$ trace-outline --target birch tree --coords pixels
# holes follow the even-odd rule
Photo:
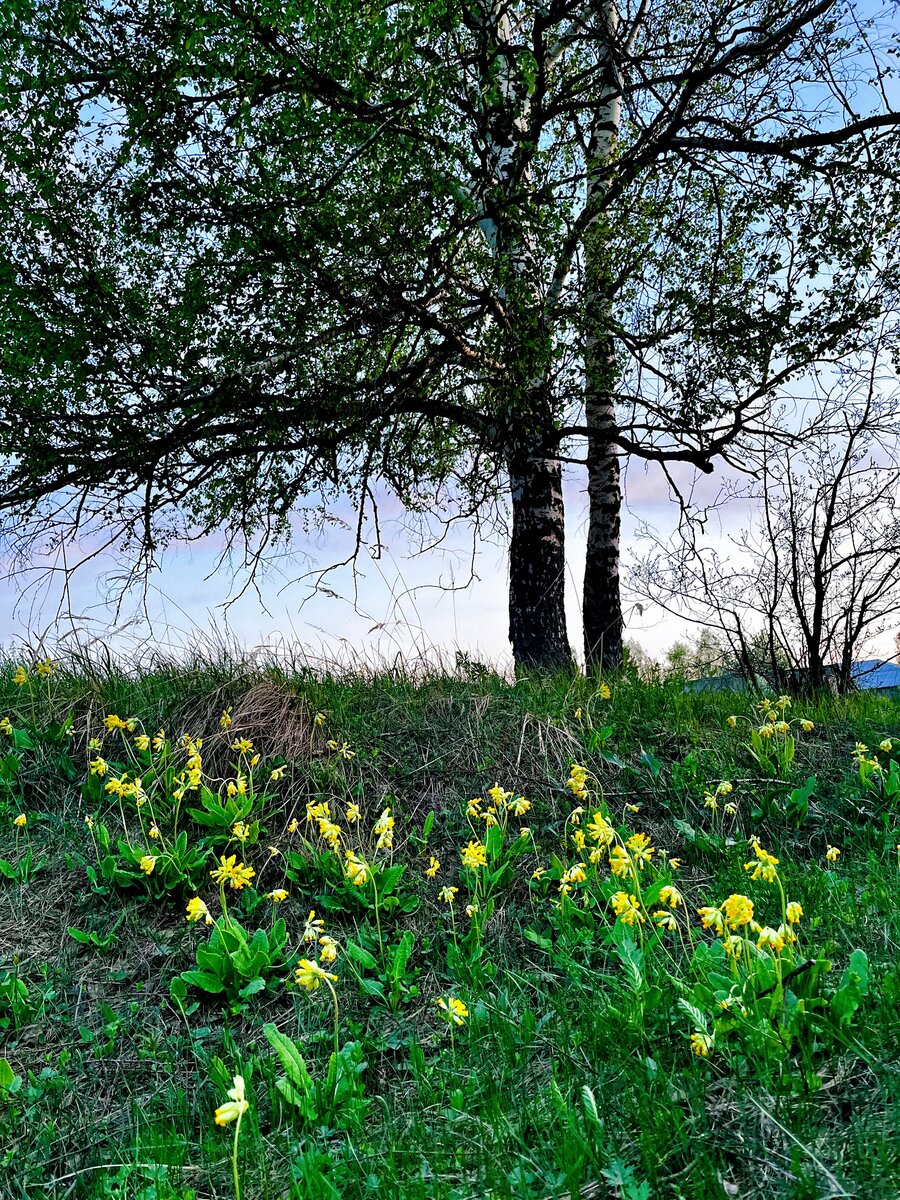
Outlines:
[[[773,3],[440,0],[426,4],[232,0],[171,0],[150,8],[133,0],[14,0],[3,36],[0,224],[11,254],[0,277],[5,353],[0,365],[0,445],[7,530],[23,547],[92,526],[151,561],[165,540],[217,530],[255,541],[250,566],[271,537],[287,537],[298,507],[314,520],[331,494],[350,493],[364,522],[380,479],[413,511],[446,510],[468,519],[499,493],[509,500],[509,634],[517,663],[553,667],[573,661],[565,621],[563,467],[587,468],[589,520],[583,615],[586,660],[608,666],[620,661],[619,537],[622,460],[685,461],[704,471],[758,432],[780,387],[816,358],[843,352],[893,296],[897,137],[889,57],[894,31],[886,14],[862,21],[851,4],[803,0],[788,12]]]

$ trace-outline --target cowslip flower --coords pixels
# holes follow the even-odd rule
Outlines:
[[[615,831],[602,815],[598,811],[587,824],[586,829],[588,835],[592,841],[605,845],[609,845],[614,841],[615,835]]]
[[[803,910],[801,906],[798,902],[789,902],[786,907],[786,916],[789,923],[794,924],[799,922],[803,915]]]
[[[677,921],[675,917],[671,912],[661,909],[653,912],[652,916],[658,927],[670,931],[675,931],[677,928]]]
[[[275,889],[269,893],[266,894],[266,898],[270,900],[274,905],[282,902],[289,897],[287,890],[282,888],[283,889]]]
[[[841,852],[839,848],[829,845],[828,845],[826,850],[825,859],[829,862],[836,862]]]
[[[335,939],[326,934],[319,938],[320,952],[320,958],[322,962],[329,964],[333,963],[336,959],[338,951],[338,944]]]
[[[49,677],[53,673],[54,665],[49,658],[35,664],[34,671],[40,678],[45,679]]]
[[[753,902],[743,894],[732,894],[724,902],[722,907],[728,927],[733,930],[750,923],[753,918],[754,909]]]
[[[718,934],[724,934],[725,930],[724,919],[720,910],[714,907],[702,907],[697,910],[704,928],[712,929]]]
[[[303,942],[316,942],[324,931],[324,921],[316,917],[315,910],[310,910],[308,917],[306,919],[302,936]]]
[[[815,727],[812,721],[807,719],[803,719],[800,723],[803,732],[808,732],[812,731]]]
[[[614,911],[623,923],[631,925],[645,922],[645,918],[635,895],[620,891],[612,896],[611,901]]]
[[[649,863],[656,850],[651,844],[649,836],[643,833],[636,833],[627,839],[626,844],[639,868],[643,870],[645,862]]]
[[[243,1077],[236,1074],[233,1078],[233,1087],[227,1091],[229,1102],[217,1108],[215,1114],[215,1124],[224,1126],[241,1117],[249,1107],[249,1103],[245,1097],[245,1085]]]
[[[757,861],[750,861],[743,866],[746,871],[752,871],[751,878],[754,881],[761,878],[768,882],[773,882],[776,875],[775,868],[780,860],[763,849],[758,842],[754,841],[752,847]]]
[[[246,738],[240,738],[231,743],[230,748],[233,751],[244,755],[253,753],[253,744],[251,740]]]
[[[446,1000],[443,998],[438,998],[436,1002],[448,1022],[452,1022],[455,1026],[462,1026],[469,1015],[469,1011],[463,1001],[455,997],[449,996]]]
[[[736,728],[738,718],[734,715],[732,715],[727,718],[727,724],[732,728]]]
[[[359,821],[361,816],[361,812],[359,806],[354,803],[348,803],[345,810],[345,815],[348,823],[355,823]]]
[[[29,676],[26,668],[21,665],[17,667],[13,677],[13,683],[17,686],[23,686],[27,681]]]
[[[889,739],[884,739],[879,745],[879,749],[886,753],[890,753],[893,748],[892,741]]]
[[[618,877],[624,876],[629,870],[631,866],[631,859],[627,851],[621,846],[617,844],[610,851],[610,866],[612,873]]]
[[[157,856],[144,855],[140,860],[139,865],[141,871],[142,871],[148,876],[153,873],[157,860]]]
[[[304,958],[301,959],[295,972],[295,982],[311,991],[318,989],[322,981],[337,981],[337,975],[326,971],[317,963]]]
[[[602,700],[607,701],[611,699],[611,688],[605,683],[600,683],[598,690],[598,694]]]
[[[479,867],[486,866],[486,850],[484,844],[470,841],[467,846],[461,853],[462,866],[476,871]]]
[[[667,885],[661,888],[659,895],[659,899],[660,903],[669,905],[673,909],[684,904],[683,896],[679,890],[671,885]]]
[[[270,782],[279,782],[283,777],[285,772],[285,768],[284,766],[273,769],[270,773]]]
[[[479,905],[476,903],[471,903],[466,906],[465,911],[466,915],[469,919],[473,919],[475,915],[479,912]]]
[[[709,1034],[696,1032],[691,1034],[690,1041],[692,1051],[696,1056],[705,1058],[708,1057],[713,1046],[713,1040]]]
[[[235,854],[230,856],[220,856],[220,865],[209,873],[214,881],[223,885],[228,882],[233,890],[239,890],[246,886],[256,874],[254,869],[242,863],[237,863]]]
[[[373,827],[373,831],[377,836],[376,849],[392,849],[393,837],[394,819],[390,812],[390,808],[385,808]]]
[[[203,919],[206,925],[213,925],[213,919],[207,906],[201,898],[194,896],[187,904],[186,920],[191,923],[195,923]]]
[[[158,826],[154,823],[150,825],[148,832],[148,836],[153,839],[159,839],[161,835]]]
[[[164,729],[160,728],[156,735],[153,738],[151,743],[152,749],[156,752],[161,751],[165,746],[166,738]]]
[[[452,905],[459,890],[459,887],[445,886],[438,894],[438,899],[450,905]]]
[[[27,816],[23,813],[19,813],[13,820],[12,825],[18,828],[24,828],[27,824]]]
[[[0,734],[8,736],[12,736],[13,728],[9,718],[4,716],[0,721]]]
[[[345,852],[345,862],[344,867],[346,875],[355,886],[362,886],[369,880],[369,871],[367,865],[358,857],[354,851],[347,849]]]
[[[425,869],[424,873],[426,877],[434,879],[440,867],[440,861],[435,857],[431,855],[430,860],[429,867]]]
[[[757,944],[760,949],[770,949],[779,954],[784,948],[785,944],[785,937],[783,931],[774,929],[765,925],[759,932]]]
[[[224,730],[229,729],[232,724],[232,719],[233,707],[228,707],[222,711],[219,721],[220,728]]]

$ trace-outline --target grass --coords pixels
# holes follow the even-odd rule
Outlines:
[[[62,663],[43,681],[28,661],[28,682],[14,684],[15,661],[0,670],[0,710],[11,722],[0,748],[0,1013],[7,1069],[0,1063],[2,1196],[158,1200],[241,1196],[246,1200],[395,1197],[399,1200],[582,1197],[894,1197],[900,1193],[900,986],[896,770],[892,750],[853,756],[855,742],[900,741],[900,706],[870,695],[795,702],[796,757],[768,767],[749,751],[749,696],[684,693],[678,683],[614,679],[606,701],[596,680],[524,678],[513,684],[473,665],[467,675],[329,674],[211,662],[128,670]],[[732,962],[695,910],[747,894],[762,924],[782,924],[779,885],[803,910],[797,945],[758,951],[755,934]],[[613,877],[607,856],[591,865],[576,836],[599,810],[615,831],[614,846],[643,831],[657,851],[643,870]],[[337,1054],[329,980],[310,990],[293,982],[299,957],[315,960],[321,944],[301,941],[310,909],[337,943],[334,986],[338,1009]],[[496,782],[532,806],[519,820],[501,804],[499,833],[465,811]],[[231,853],[256,871],[251,886],[218,890],[208,872]],[[213,1122],[238,1074],[247,1086],[233,1175],[234,1124]],[[200,786],[174,801],[188,753],[177,739],[203,737]],[[342,830],[336,855],[305,812],[323,801]],[[666,883],[684,893],[673,933],[654,928]],[[750,880],[751,837],[779,859],[773,880]],[[573,762],[587,769],[585,814],[574,824],[570,773]],[[134,736],[166,729],[168,758],[135,749]],[[348,843],[366,866],[370,882],[355,886],[342,869]],[[622,887],[641,910],[631,926],[613,911]],[[485,866],[465,871],[459,853],[470,842],[484,846]],[[186,901],[199,894],[215,924],[185,920]],[[463,1001],[462,1025],[447,1024],[437,999]],[[395,821],[379,851],[373,825],[386,808]],[[580,860],[587,876],[562,897],[558,887]],[[104,729],[109,713],[136,720],[134,731]],[[139,808],[126,785],[137,773],[149,800]],[[256,929],[266,934],[263,954],[243,952]],[[122,804],[105,784],[128,771]],[[225,780],[249,782],[229,803]],[[232,834],[235,812],[249,828],[243,841]],[[358,827],[343,816],[348,802],[362,810]],[[446,886],[460,888],[452,907],[438,898]],[[766,742],[789,758],[787,734]],[[103,776],[88,771],[99,754],[110,766]],[[253,751],[231,751],[234,738],[250,739]],[[139,864],[148,852],[158,858],[149,876]],[[276,905],[265,897],[283,886],[289,897]],[[662,847],[682,865],[667,868]]]

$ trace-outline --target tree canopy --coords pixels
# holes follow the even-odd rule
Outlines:
[[[518,662],[552,666],[572,660],[564,613],[563,462],[587,465],[590,519],[584,614],[587,658],[613,664],[621,658],[622,624],[618,587],[619,460],[686,461],[703,470],[767,428],[778,391],[809,364],[844,353],[896,297],[897,127],[891,21],[834,1],[716,3],[441,0],[431,4],[174,0],[150,6],[126,0],[16,0],[6,8],[0,83],[1,226],[8,255],[1,266],[0,443],[5,534],[24,545],[99,527],[150,561],[167,540],[224,527],[258,554],[300,508],[313,518],[332,495],[350,493],[363,515],[379,479],[411,508],[472,517],[505,487],[510,505],[510,632]]]

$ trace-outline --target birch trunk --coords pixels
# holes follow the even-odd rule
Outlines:
[[[510,637],[517,666],[545,669],[571,669],[573,658],[567,635],[564,599],[565,563],[564,518],[560,463],[557,451],[530,442],[516,447],[510,455],[508,464],[512,506],[512,532],[509,561],[510,579],[509,593]]]
[[[598,22],[598,41],[605,50],[607,62],[602,88],[589,137],[587,203],[599,208],[584,241],[586,297],[584,337],[585,421],[588,432],[587,458],[589,517],[583,595],[583,630],[586,667],[616,668],[623,661],[623,624],[619,579],[621,509],[622,500],[619,459],[614,437],[617,431],[614,397],[617,374],[614,336],[611,331],[611,282],[601,202],[615,150],[621,118],[622,83],[617,61],[618,14],[614,2],[602,6]]]

